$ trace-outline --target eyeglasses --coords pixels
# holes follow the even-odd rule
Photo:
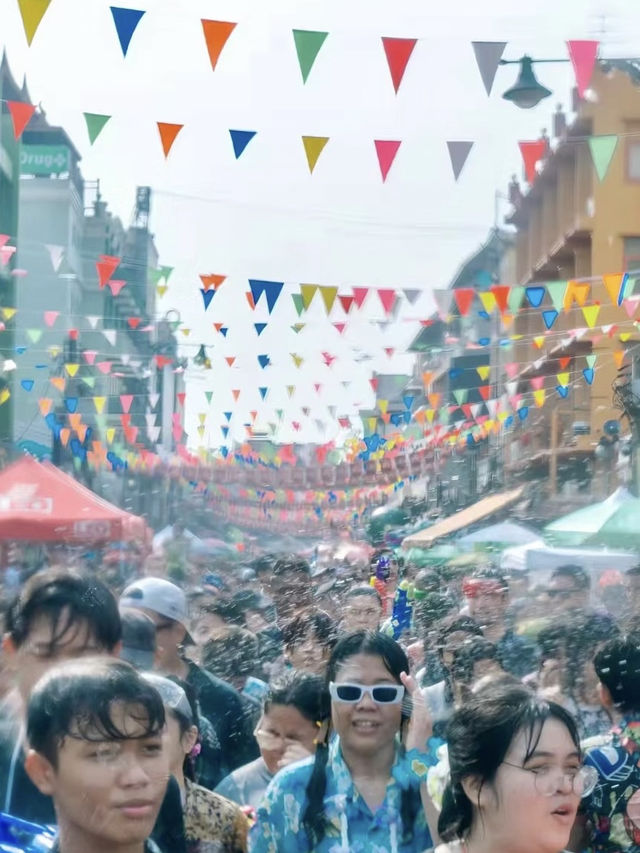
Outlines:
[[[508,762],[503,760],[504,764],[534,775],[534,783],[538,794],[545,797],[554,796],[568,781],[574,794],[582,798],[586,797],[594,791],[598,781],[598,773],[596,769],[590,766],[583,766],[569,770],[564,770],[556,766],[546,765],[539,768],[532,769]]]
[[[292,744],[300,742],[294,738],[288,738],[284,736],[258,727],[254,732],[254,736],[256,739],[260,748],[268,751],[272,751],[278,749],[283,749]]]
[[[398,704],[402,702],[405,691],[404,685],[383,685],[369,686],[353,683],[338,683],[330,682],[329,687],[330,696],[333,700],[341,703],[356,704],[361,701],[364,695],[368,694],[373,701],[378,704]]]

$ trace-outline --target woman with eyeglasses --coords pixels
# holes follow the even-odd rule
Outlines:
[[[324,740],[330,714],[330,701],[325,681],[318,676],[302,671],[289,671],[271,682],[265,698],[261,717],[254,733],[260,749],[260,757],[229,774],[216,788],[216,792],[241,805],[253,809],[257,808],[275,774],[288,765],[314,755],[318,742]]]
[[[431,734],[431,721],[415,681],[407,675],[408,665],[406,654],[395,640],[381,633],[360,632],[344,637],[336,644],[328,664],[327,678],[331,699],[331,730],[313,757],[284,769],[273,780],[258,810],[256,823],[251,831],[249,848],[252,853],[311,853],[337,853],[387,851],[391,853],[421,853],[432,846],[425,808],[433,825],[437,817],[426,792],[427,757],[426,743]]]
[[[574,720],[560,705],[542,700],[526,688],[519,685],[491,685],[473,696],[453,714],[448,727],[448,748],[450,779],[445,789],[438,826],[439,836],[448,843],[437,849],[437,853],[557,853],[567,846],[581,798],[592,792],[597,780],[597,772],[592,768],[583,766],[578,734]]]

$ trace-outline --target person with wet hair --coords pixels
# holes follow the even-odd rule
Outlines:
[[[169,756],[163,745],[165,714],[160,694],[127,662],[105,659],[85,659],[56,666],[38,682],[29,699],[26,721],[27,736],[30,747],[24,764],[29,777],[42,794],[53,799],[58,827],[58,837],[54,847],[54,853],[108,853],[156,853],[157,847],[149,840],[165,794],[169,777]]]
[[[327,670],[327,683],[331,699],[331,730],[317,749],[314,757],[286,768],[274,778],[257,812],[257,821],[250,833],[250,850],[254,853],[302,853],[358,850],[384,850],[390,853],[421,853],[432,845],[427,819],[435,822],[435,810],[426,791],[425,745],[431,734],[431,721],[415,681],[408,674],[408,661],[401,645],[380,632],[357,632],[338,641],[332,653]],[[399,739],[404,731],[404,745]]]
[[[346,590],[343,599],[343,616],[340,626],[341,633],[347,634],[361,630],[378,631],[383,614],[383,604],[379,592],[373,587],[369,585],[356,585]]]
[[[292,670],[284,673],[270,684],[265,698],[261,716],[254,733],[260,749],[260,758],[234,771],[216,787],[216,792],[242,805],[256,809],[263,798],[269,784],[277,772],[287,766],[315,754],[317,744],[325,739],[330,713],[330,699],[325,679],[307,672]]]
[[[320,675],[324,675],[328,659],[337,638],[337,628],[333,619],[325,612],[321,610],[311,609],[297,615],[282,626],[282,634],[285,652],[285,658],[290,667]]]
[[[636,853],[640,844],[640,813],[638,809],[640,798],[640,636],[632,634],[611,639],[601,645],[595,656],[594,665],[600,684],[601,702],[616,722],[609,733],[586,741],[585,763],[597,771],[598,782],[592,795],[585,801],[582,818],[582,836],[574,849],[583,849],[587,846],[598,853]]]
[[[597,777],[592,768],[583,766],[578,734],[573,718],[560,705],[542,700],[521,684],[488,685],[469,699],[452,715],[448,729],[448,752],[450,779],[445,788],[438,824],[439,836],[446,843],[437,849],[437,853],[557,853],[566,847],[581,799],[593,790]]]

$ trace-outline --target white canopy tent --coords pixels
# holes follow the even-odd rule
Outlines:
[[[527,544],[508,548],[502,554],[500,565],[503,570],[513,572],[528,570],[539,574],[542,579],[559,566],[571,563],[579,565],[596,577],[608,569],[616,569],[623,572],[640,562],[638,554],[601,548],[558,548],[547,545],[542,539]]]

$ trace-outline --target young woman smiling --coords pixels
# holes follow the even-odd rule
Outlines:
[[[445,790],[438,828],[440,835],[448,844],[438,848],[437,853],[557,853],[567,845],[580,800],[591,792],[597,780],[597,773],[593,768],[583,767],[576,724],[570,714],[557,704],[544,701],[520,685],[493,685],[474,695],[453,714],[448,727],[448,751],[450,767],[450,780]]]
[[[286,768],[276,775],[258,811],[256,824],[251,831],[249,849],[255,853],[311,853],[349,853],[352,849],[367,853],[383,850],[393,853],[419,853],[432,846],[424,805],[429,809],[429,819],[434,820],[435,814],[426,793],[426,742],[431,734],[431,721],[414,680],[408,676],[408,661],[402,648],[392,639],[379,633],[359,632],[342,638],[334,648],[326,670],[331,698],[331,725],[335,734],[318,747],[315,757]],[[404,728],[405,744],[399,741]]]

